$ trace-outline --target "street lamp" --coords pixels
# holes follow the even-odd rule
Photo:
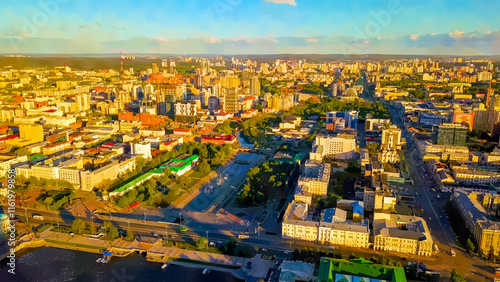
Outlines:
[[[209,231],[206,231],[207,247],[208,249],[209,242],[208,241],[208,237]]]
[[[59,217],[54,211],[54,214],[57,220],[57,224],[59,228]]]

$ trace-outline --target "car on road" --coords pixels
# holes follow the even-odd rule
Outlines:
[[[41,215],[37,213],[33,213],[32,215],[33,219],[42,220],[44,220],[44,217]]]

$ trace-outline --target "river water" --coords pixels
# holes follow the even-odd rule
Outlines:
[[[7,272],[10,268],[5,260],[0,261],[0,281],[52,281],[56,282],[71,281],[83,281],[87,282],[100,281],[112,282],[139,281],[153,281],[192,282],[206,281],[227,282],[233,282],[242,281],[233,277],[230,273],[211,271],[207,275],[202,274],[203,269],[177,266],[173,265],[168,266],[165,270],[161,270],[161,264],[157,263],[147,262],[144,256],[136,254],[131,255],[124,258],[112,257],[109,264],[96,263],[95,260],[103,255],[96,254],[48,247],[46,248],[39,248],[28,251],[22,251],[17,254],[16,269],[16,274],[12,275]]]

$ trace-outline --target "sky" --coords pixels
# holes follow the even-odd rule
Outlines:
[[[11,1],[2,3],[0,11],[0,53],[54,53],[58,54],[103,53],[220,54],[402,54],[429,55],[500,55],[500,20],[495,16],[500,7],[500,1],[482,0],[261,0],[173,0],[152,1],[41,0],[37,1]]]

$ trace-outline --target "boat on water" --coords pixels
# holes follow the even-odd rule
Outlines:
[[[104,259],[101,257],[97,259],[96,262],[99,263]]]
[[[168,267],[168,264],[166,263],[164,263],[161,267],[162,270]]]
[[[204,269],[202,273],[203,274],[205,275],[209,273],[211,271],[208,269]]]

